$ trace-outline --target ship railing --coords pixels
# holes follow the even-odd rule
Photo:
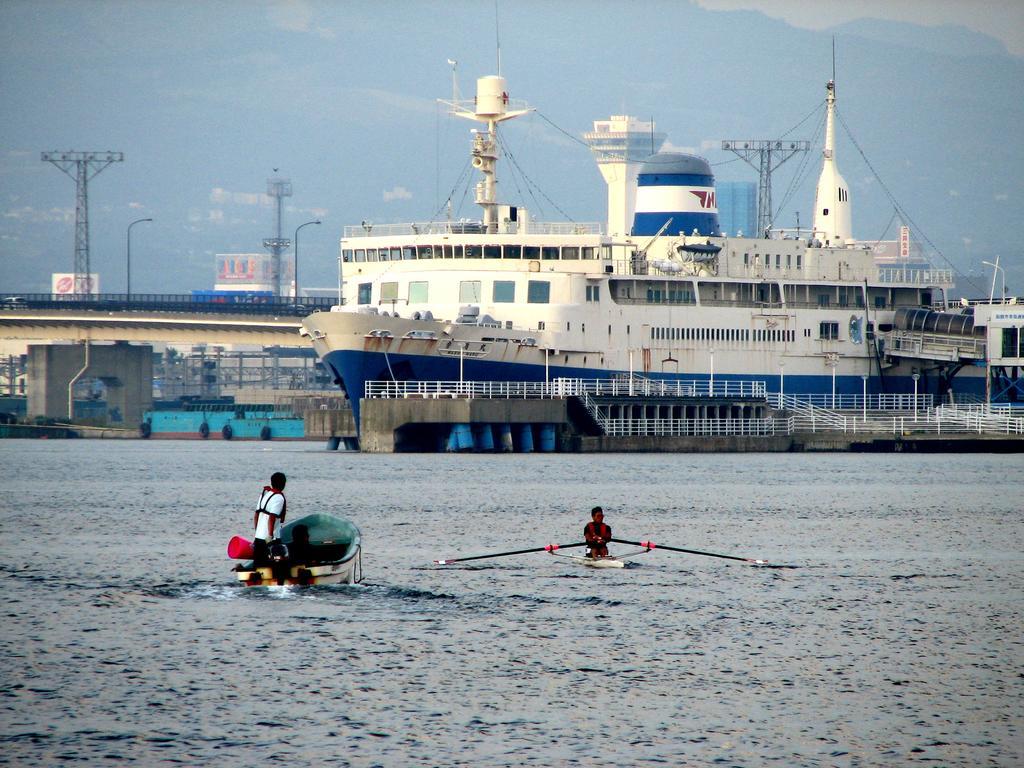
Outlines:
[[[961,411],[941,406],[915,414],[911,413],[890,414],[870,411],[845,415],[841,424],[834,421],[825,421],[820,418],[820,412],[808,414],[795,412],[792,417],[793,432],[860,434],[889,434],[897,436],[907,436],[917,434],[983,434],[1024,435],[1024,418],[1005,415]]]
[[[370,237],[419,237],[423,236],[472,234],[477,235],[487,234],[483,224],[478,221],[438,221],[433,222],[413,222],[348,226],[343,227],[343,239],[350,239]],[[547,222],[530,220],[519,225],[516,232],[503,232],[497,234],[540,235],[600,235],[604,232],[599,222]]]

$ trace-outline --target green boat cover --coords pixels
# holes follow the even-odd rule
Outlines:
[[[325,562],[344,561],[355,555],[361,544],[361,535],[357,526],[348,520],[324,514],[312,514],[287,523],[281,530],[281,539],[291,550],[293,546],[293,535],[295,527],[302,525],[308,529],[311,554],[315,560]]]

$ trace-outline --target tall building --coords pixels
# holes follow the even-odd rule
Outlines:
[[[591,149],[608,187],[608,222],[607,234],[617,238],[628,235],[632,229],[636,200],[636,184],[641,162],[646,158],[658,152],[664,143],[666,137],[665,133],[656,133],[654,122],[644,122],[627,115],[613,115],[609,120],[594,121],[594,130],[582,136]]]
[[[753,182],[717,182],[716,187],[719,219],[721,230],[726,236],[735,236],[740,233],[748,238],[757,236],[756,230],[757,208],[757,184]]]

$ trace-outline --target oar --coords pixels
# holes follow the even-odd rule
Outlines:
[[[434,564],[444,565],[475,560],[539,552],[544,551],[552,553],[559,549],[587,546],[586,542],[567,544],[562,545],[550,544],[540,547],[475,556],[437,560],[433,560]]]
[[[609,540],[618,543],[640,546],[650,550],[657,548],[676,552],[692,554],[712,557],[737,561],[753,564],[764,565],[768,565],[767,561],[756,559],[746,558],[691,549],[674,547],[666,545],[657,545],[653,542],[633,541],[613,538]]]

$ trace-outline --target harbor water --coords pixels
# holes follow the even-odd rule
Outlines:
[[[1024,764],[1024,568],[1024,487],[1019,456],[801,454],[663,455],[367,455],[329,451],[310,443],[0,440],[0,462],[7,473],[0,527],[0,581],[4,607],[0,651],[0,765],[370,766],[1010,766]],[[289,516],[322,512],[348,517],[363,530],[365,583],[354,586],[240,589],[224,550],[231,535],[249,533],[260,488],[277,469],[286,473]],[[767,560],[777,568],[653,550],[620,570],[593,570],[545,553],[434,567],[432,559],[577,542],[594,504],[601,504],[616,536]]]

